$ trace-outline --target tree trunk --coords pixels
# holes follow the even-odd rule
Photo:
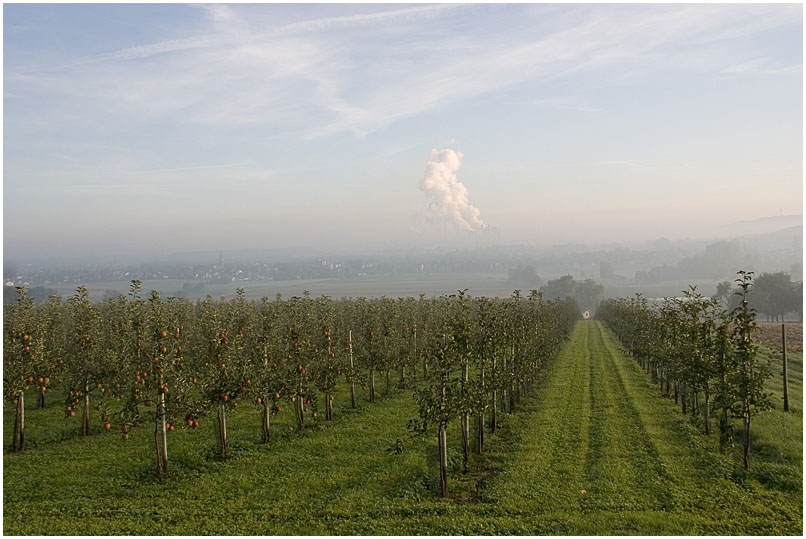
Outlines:
[[[223,401],[219,403],[218,418],[219,445],[222,458],[227,456],[227,444],[226,421],[225,405]]]
[[[676,379],[673,383],[674,393],[674,401],[676,405],[678,404],[679,400],[679,383]]]
[[[463,473],[467,474],[468,470],[470,451],[470,443],[469,420],[469,413],[464,412],[461,418],[461,422],[463,443]]]
[[[719,419],[720,423],[720,449],[724,451],[732,444],[731,425],[728,419],[729,408],[726,396],[727,390],[727,377],[725,361],[725,351],[722,344],[720,346],[720,394],[722,402],[722,408]]]
[[[42,409],[45,408],[45,392],[40,389],[38,396],[38,408]]]
[[[326,392],[326,420],[331,422],[332,418],[332,407],[333,397],[332,393],[328,392],[327,394]]]
[[[749,470],[750,462],[750,416],[749,403],[746,398],[744,402],[743,425],[743,446],[744,468]]]
[[[688,400],[687,387],[685,383],[681,383],[681,403],[683,416],[687,414],[687,402]]]
[[[707,384],[704,391],[705,401],[704,409],[705,427],[705,434],[709,436],[711,432],[710,425],[710,394],[708,385]]]
[[[476,449],[478,454],[482,454],[484,447],[484,412],[479,412],[477,419],[477,445]]]
[[[85,436],[89,436],[90,433],[89,398],[88,386],[85,386],[84,399],[84,405],[82,423],[82,434]]]
[[[784,410],[785,412],[789,411],[788,387],[787,364],[787,352],[786,329],[785,323],[781,325],[782,331],[782,356],[783,378],[783,392]]]
[[[470,453],[470,418],[469,413],[466,409],[462,415],[461,419],[463,440],[463,471],[466,475],[468,468]],[[463,366],[462,388],[463,390],[463,398],[466,402],[468,398],[469,372],[469,361],[466,359]]]
[[[497,427],[497,421],[498,399],[498,395],[497,391],[494,391],[493,394],[491,415],[490,426],[490,430],[491,434],[495,434]]]
[[[445,425],[441,424],[440,423],[438,433],[438,445],[439,455],[441,494],[443,497],[448,495],[447,484],[447,451],[446,430]]]
[[[161,431],[161,474],[167,474],[168,459],[167,446],[167,435],[166,414],[164,393],[161,390],[158,396],[158,407],[159,423]]]
[[[300,432],[304,430],[304,397],[298,394],[296,399],[297,405],[297,410],[298,428]]]
[[[354,378],[355,374],[353,357],[352,336],[352,330],[349,330],[349,349],[350,371],[350,379],[351,401],[352,408],[356,408],[355,393],[355,382]]]
[[[390,391],[390,372],[388,368],[385,371],[385,390],[383,394],[388,395]]]
[[[263,405],[262,430],[263,434],[263,442],[267,444],[270,440],[270,412],[268,403],[269,399],[268,395],[265,395],[262,403]]]
[[[19,396],[14,402],[15,410],[14,427],[13,431],[12,448],[13,451],[18,451],[18,445],[19,427],[20,421],[19,400]]]
[[[370,398],[370,402],[373,403],[375,402],[375,374],[373,369],[370,369],[370,383],[369,388]]]
[[[17,412],[15,424],[15,445],[14,449],[17,451],[24,451],[24,392],[20,391],[17,404]]]

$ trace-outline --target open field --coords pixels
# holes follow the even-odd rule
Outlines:
[[[223,296],[231,300],[235,295],[235,289],[243,287],[247,298],[274,297],[279,293],[285,298],[301,296],[306,289],[315,297],[325,295],[337,298],[342,297],[417,296],[421,293],[431,296],[454,293],[458,290],[467,288],[472,296],[509,297],[516,287],[509,283],[507,275],[502,273],[429,273],[425,274],[373,275],[359,278],[343,279],[308,279],[277,281],[245,281],[206,285],[207,293],[216,298]],[[605,297],[631,297],[638,293],[650,298],[676,297],[691,284],[697,285],[700,292],[707,295],[716,290],[716,281],[681,281],[654,285],[616,284],[606,285]],[[92,300],[101,300],[107,290],[114,290],[120,293],[128,293],[129,281],[110,281],[85,284]],[[184,283],[193,281],[175,279],[143,280],[142,290],[158,289],[163,296],[172,295],[181,290]],[[77,284],[64,285],[48,285],[64,297],[74,294]],[[195,295],[189,299],[198,299]]]
[[[622,352],[611,334],[596,322],[580,322],[558,357],[545,371],[542,382],[488,442],[487,452],[473,463],[474,474],[462,476],[458,424],[448,426],[451,498],[437,498],[436,437],[408,434],[407,422],[418,415],[409,390],[395,390],[373,406],[362,401],[358,410],[350,410],[344,387],[338,395],[334,422],[298,433],[291,430],[293,415],[286,410],[272,421],[274,436],[270,444],[261,445],[259,414],[246,403],[231,414],[228,426],[234,456],[222,461],[216,457],[213,418],[205,419],[199,429],[171,432],[171,478],[161,482],[152,476],[153,429],[135,428],[128,441],[95,425],[96,433],[87,439],[78,436],[78,417],[67,420],[54,394],[45,410],[26,409],[30,450],[20,454],[4,453],[4,534],[13,534],[705,534],[802,534],[802,356],[793,353],[790,364],[792,412],[784,414],[776,397],[776,408],[758,416],[754,424],[753,466],[748,473],[738,468],[738,455],[719,455],[715,438],[702,435]],[[9,447],[14,411],[4,407],[4,445]],[[769,379],[768,388],[780,397],[780,376]]]
[[[765,323],[763,322],[758,324],[758,329],[755,336],[761,344],[780,351],[782,347],[782,335],[780,323]],[[803,323],[786,322],[787,344],[787,352],[802,352],[803,348]]]
[[[223,296],[229,299],[233,298],[238,287],[244,288],[247,298],[275,297],[279,292],[285,298],[302,295],[306,289],[315,297],[326,295],[336,298],[343,297],[379,297],[418,296],[421,292],[430,297],[454,293],[460,289],[468,289],[473,296],[509,297],[515,288],[508,283],[506,274],[466,274],[432,273],[427,274],[389,275],[370,276],[352,279],[309,279],[278,281],[247,281],[206,285],[207,291],[214,299]],[[101,300],[106,290],[114,290],[124,293],[128,292],[129,281],[110,281],[85,284],[91,300]],[[164,296],[174,294],[181,289],[186,280],[143,280],[142,289],[146,291],[157,289]],[[48,285],[64,297],[74,294],[77,285]]]

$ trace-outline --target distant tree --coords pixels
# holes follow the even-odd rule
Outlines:
[[[580,283],[576,283],[574,296],[581,311],[582,310],[595,310],[601,301],[604,294],[604,286],[601,284],[590,279],[586,279]]]
[[[790,268],[790,273],[792,277],[802,281],[803,268],[802,263],[793,263]]]
[[[753,289],[749,296],[752,306],[758,311],[774,317],[777,322],[779,315],[782,320],[786,313],[797,311],[801,305],[802,291],[802,283],[793,283],[789,274],[785,272],[763,273],[756,278]]]
[[[600,279],[605,280],[611,279],[615,277],[615,273],[613,267],[609,262],[605,261],[600,261],[599,268],[599,273]]]
[[[733,293],[730,281],[725,280],[717,284],[717,288],[716,292],[711,298],[715,300],[724,306],[730,303],[731,296]]]
[[[734,242],[725,241],[722,241],[706,246],[705,255],[702,261],[703,267],[701,271],[703,276],[718,278],[726,276],[733,273],[741,264],[741,250],[738,244]]]
[[[102,299],[104,300],[111,299],[118,299],[121,294],[119,291],[112,289],[105,289]]]
[[[539,291],[546,300],[560,299],[564,299],[567,297],[575,297],[576,282],[571,275],[565,275],[557,279],[548,281],[546,285],[542,286]]]
[[[207,288],[203,282],[194,283],[186,282],[182,286],[182,290],[175,293],[179,297],[190,297],[192,296],[203,297],[207,295]]]
[[[518,265],[517,267],[509,270],[508,273],[508,283],[513,287],[532,290],[531,289],[538,289],[543,283],[534,266],[530,265]]]
[[[58,291],[42,286],[39,286],[28,289],[25,296],[37,304],[42,304],[47,303],[51,295],[56,295]],[[17,302],[17,295],[16,288],[12,286],[6,286],[4,289],[4,304],[12,304]]]

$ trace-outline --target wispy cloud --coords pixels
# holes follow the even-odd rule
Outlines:
[[[771,75],[793,73],[802,72],[802,65],[785,65],[783,66],[777,65],[769,58],[764,57],[754,59],[741,63],[728,66],[721,70],[722,73],[748,74],[765,75]]]
[[[450,24],[455,10],[471,8],[455,5],[430,5],[366,11],[342,16],[323,17],[277,25],[263,19],[251,20],[239,6],[201,5],[207,16],[207,32],[139,45],[47,67],[6,67],[7,92],[16,95],[27,86],[69,97],[69,103],[96,111],[107,110],[146,118],[170,116],[171,121],[215,126],[276,125],[290,136],[309,140],[345,132],[366,135],[400,120],[528,81],[532,85],[594,73],[603,78],[654,65],[665,53],[678,56],[677,69],[686,64],[681,58],[698,55],[693,43],[715,43],[798,22],[800,18],[799,6],[588,6],[576,8],[556,23],[537,31],[527,28],[510,32],[490,30],[478,35],[452,33],[448,40],[439,26]],[[752,58],[726,61],[716,53],[707,69],[713,72],[771,74],[796,70],[801,66],[770,66]],[[532,104],[561,107],[583,112],[597,112],[599,107],[570,99],[566,102],[536,96]]]

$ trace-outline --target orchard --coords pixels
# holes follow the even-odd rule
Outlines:
[[[194,304],[178,297],[165,300],[155,291],[143,300],[139,281],[132,281],[129,294],[99,303],[90,302],[83,286],[64,303],[58,297],[45,306],[35,306],[21,287],[17,304],[5,308],[5,397],[19,408],[13,450],[24,450],[24,398],[27,391],[43,393],[55,382],[66,392],[65,416],[81,415],[81,435],[89,436],[97,422],[99,431],[118,428],[126,440],[134,429],[152,427],[157,475],[168,475],[169,435],[175,428],[194,429],[204,420],[216,424],[218,455],[228,457],[227,414],[241,403],[252,403],[258,413],[255,424],[267,444],[271,439],[271,416],[291,410],[298,432],[334,417],[334,400],[338,384],[349,384],[354,408],[357,384],[375,404],[380,385],[385,396],[398,388],[409,388],[419,408],[419,417],[411,423],[417,433],[431,432],[440,440],[442,492],[447,495],[447,427],[457,418],[461,426],[463,468],[467,471],[472,444],[479,454],[484,450],[484,432],[496,430],[499,410],[511,412],[536,381],[540,368],[556,354],[579,315],[573,300],[543,301],[535,291],[527,299],[517,292],[507,299],[472,298],[463,291],[437,298],[363,299],[333,301],[327,296],[248,301],[240,288],[232,301],[205,299]],[[471,431],[470,417],[475,418],[475,435]]]

